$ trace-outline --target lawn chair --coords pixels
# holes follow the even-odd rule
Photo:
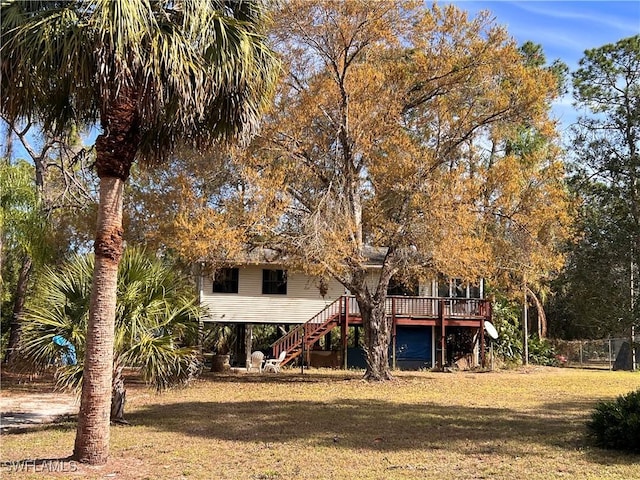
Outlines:
[[[254,351],[251,355],[249,364],[247,367],[247,372],[251,372],[254,369],[261,373],[263,372],[263,367],[264,353],[260,351]]]
[[[280,371],[280,365],[286,357],[287,352],[283,350],[277,359],[268,359],[265,363],[264,372],[268,372],[279,373]]]

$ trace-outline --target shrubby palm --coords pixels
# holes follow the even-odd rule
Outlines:
[[[111,419],[122,422],[125,397],[123,367],[137,367],[146,381],[160,390],[188,381],[199,368],[198,351],[196,347],[200,310],[187,278],[182,278],[171,266],[137,249],[127,249],[119,266],[114,351]],[[94,267],[94,255],[74,256],[58,270],[47,269],[40,281],[37,304],[29,306],[25,315],[23,350],[30,360],[41,366],[64,362],[72,349],[79,363],[72,365],[61,365],[57,371],[58,384],[63,387],[80,388],[83,378],[86,337],[89,313],[92,274]]]
[[[95,141],[96,171],[101,181],[95,245],[95,265],[86,343],[86,364],[74,454],[79,461],[103,465],[108,459],[109,429],[108,418],[117,270],[122,254],[123,188],[135,159],[160,162],[169,158],[180,145],[209,146],[222,137],[231,137],[245,132],[258,118],[274,82],[276,61],[266,44],[263,25],[266,11],[262,1],[212,0],[173,1],[169,0],[79,0],[57,1],[1,0],[0,93],[2,115],[10,122],[39,121],[46,131],[61,132],[73,125],[100,125],[101,133]]]

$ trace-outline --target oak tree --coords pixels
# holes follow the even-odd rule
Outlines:
[[[279,209],[278,221],[270,233],[270,244],[280,249],[295,264],[313,274],[331,276],[343,284],[357,299],[364,325],[367,380],[391,379],[388,356],[392,323],[384,311],[388,285],[392,277],[441,273],[470,281],[525,265],[538,274],[559,260],[552,252],[563,229],[565,196],[553,122],[548,118],[549,104],[558,92],[557,77],[549,70],[531,62],[487,11],[472,19],[454,6],[426,8],[419,2],[326,2],[292,1],[282,6],[274,34],[286,69],[265,127],[248,152],[256,181],[280,193],[273,205]],[[368,248],[383,254],[381,267],[372,275]]]

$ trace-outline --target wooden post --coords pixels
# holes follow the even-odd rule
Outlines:
[[[485,347],[484,324],[484,320],[480,320],[481,324],[480,329],[480,347],[481,367],[485,369]]]
[[[311,360],[311,351],[315,342],[309,344],[306,353],[306,363],[308,369],[311,365],[310,366]],[[305,339],[310,337],[313,332],[313,328],[311,328],[311,325],[308,325],[309,329],[308,327],[309,332],[307,332],[307,328],[305,328]],[[306,323],[304,327],[307,327]]]
[[[245,333],[244,337],[245,345],[245,365],[248,369],[251,363],[252,343],[253,336],[252,338],[252,324],[247,324],[245,327]]]
[[[348,331],[349,309],[349,299],[346,295],[342,297],[344,304],[344,317],[342,320],[342,337],[343,359],[343,369],[348,369],[347,355],[348,345]]]
[[[395,298],[393,297],[391,298],[392,330],[392,368],[394,371],[397,367],[396,362],[396,333],[397,335],[396,326],[396,305]]]
[[[446,318],[445,311],[445,301],[440,299],[439,306],[439,310],[440,334],[440,349],[441,347],[440,356],[440,368],[443,370],[446,362],[446,341],[445,318]]]
[[[583,353],[582,340],[580,340],[579,347],[579,353],[580,365],[582,368],[583,364]]]
[[[302,332],[301,351],[300,360],[301,370],[301,374],[304,374],[305,351],[306,333],[306,324],[302,324]]]
[[[204,323],[202,319],[199,319],[198,324],[198,334],[197,343],[199,354],[202,358],[203,352],[204,354],[203,350],[204,328]]]

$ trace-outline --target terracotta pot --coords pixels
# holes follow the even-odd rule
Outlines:
[[[230,370],[230,355],[221,355],[220,354],[212,356],[212,363],[211,372],[226,372]]]

